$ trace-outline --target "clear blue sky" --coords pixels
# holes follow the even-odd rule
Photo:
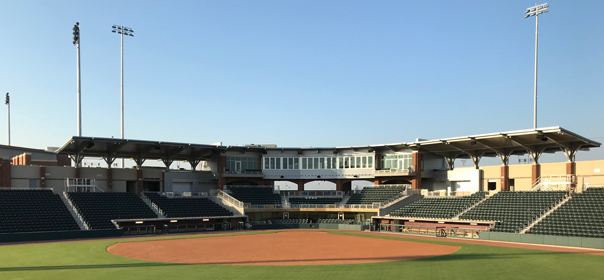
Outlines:
[[[133,1],[2,1],[0,5],[0,93],[10,92],[12,97],[12,145],[33,147],[59,146],[76,133],[76,51],[72,43],[71,27],[78,20],[81,25],[83,136],[120,137],[120,36],[110,32],[113,23],[134,28],[135,38],[125,38],[126,138],[212,144],[221,140],[224,144],[274,143],[280,146],[340,146],[406,142],[421,138],[431,139],[532,128],[533,100],[534,18],[524,19],[524,9],[534,5],[532,1]],[[604,143],[604,1],[550,1],[550,13],[540,16],[539,81],[539,127],[559,126]],[[589,153],[579,153],[578,159],[604,159],[602,148]],[[0,115],[0,143],[6,143],[6,112]]]

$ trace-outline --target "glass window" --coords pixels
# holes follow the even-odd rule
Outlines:
[[[306,158],[302,158],[302,169],[308,169],[308,159]]]
[[[276,158],[276,169],[281,169],[281,158]]]
[[[270,169],[275,169],[275,158],[270,158]]]
[[[373,168],[373,156],[369,156],[368,159],[368,168]]]
[[[368,157],[364,156],[362,158],[362,168],[367,168],[367,158]]]
[[[319,158],[314,158],[313,160],[314,162],[314,166],[313,164],[314,169],[320,169],[319,164]]]
[[[343,169],[344,167],[344,158],[342,157],[338,157],[339,167],[339,169]]]
[[[350,168],[350,157],[344,157],[344,168]]]
[[[293,158],[294,160],[294,169],[299,169],[299,160],[301,159],[297,158]]]
[[[356,157],[356,168],[361,168],[361,157]]]

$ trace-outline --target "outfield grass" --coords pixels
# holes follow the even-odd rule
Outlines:
[[[211,235],[156,237],[150,238],[93,241],[0,246],[0,279],[100,279],[104,280],[125,279],[281,279],[289,280],[304,279],[320,280],[325,279],[438,279],[442,280],[457,279],[604,279],[604,256],[569,253],[458,243],[452,241],[424,240],[394,236],[374,235],[334,231],[330,233],[389,239],[460,246],[462,248],[453,254],[424,259],[380,263],[308,266],[245,266],[177,264],[142,261],[116,256],[106,252],[106,247],[119,242],[124,242],[188,238],[202,238],[243,234],[270,234],[275,232],[251,232]]]

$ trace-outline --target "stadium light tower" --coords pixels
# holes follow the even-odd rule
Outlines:
[[[8,146],[12,145],[11,144],[10,129],[10,97],[8,91],[6,94],[5,105],[9,106],[8,107]]]
[[[548,9],[549,5],[547,3],[538,5],[528,8],[525,12],[525,18],[532,17],[530,16],[535,16],[536,20],[535,43],[535,58],[534,79],[534,129],[538,128],[537,127],[537,74],[538,52],[538,30],[539,14],[545,13],[549,11]]]
[[[123,52],[123,41],[124,35],[133,37],[133,30],[127,27],[116,25],[112,25],[112,32],[115,33],[120,34],[121,38],[121,138],[124,139],[124,73],[123,69],[124,65]],[[124,168],[124,160],[122,157],[122,168]]]
[[[77,49],[77,130],[78,136],[82,136],[81,133],[82,132],[81,127],[81,86],[80,63],[80,33],[79,22],[76,22],[73,28],[73,43]]]

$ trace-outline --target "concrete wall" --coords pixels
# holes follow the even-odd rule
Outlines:
[[[422,154],[423,165],[422,174],[422,178],[432,178],[438,175],[434,174],[440,172],[437,170],[442,170],[447,168],[446,164],[443,158],[442,157],[431,154]]]
[[[207,192],[212,189],[217,189],[218,187],[217,182],[214,182],[214,177],[212,173],[208,171],[186,172],[176,171],[164,172],[163,188],[165,192],[173,192],[173,183],[177,182],[182,183],[192,183],[192,192]]]
[[[39,180],[40,176],[40,166],[20,165],[13,165],[11,168],[11,188],[16,188],[21,189],[33,187],[36,188],[40,186]]]
[[[557,236],[544,235],[524,234],[497,232],[491,232],[483,231],[479,233],[479,238],[483,240],[491,240],[513,242],[536,244],[541,244],[563,246],[581,247],[588,248],[604,249],[604,239],[600,238],[585,238],[579,237]]]
[[[495,180],[496,184],[496,190],[499,191],[501,190],[501,184],[500,180],[501,174],[501,166],[483,166],[482,168],[481,166],[482,174],[482,182],[483,190],[486,191],[488,187],[488,181],[491,180]]]
[[[577,186],[590,185],[604,185],[604,160],[599,160],[597,161],[584,161],[576,162],[576,174],[578,178]]]
[[[476,192],[480,190],[481,181],[480,178],[481,171],[472,167],[465,167],[461,168],[456,168],[452,170],[447,171],[447,176],[448,186],[446,187],[451,187],[451,191],[463,191]]]

